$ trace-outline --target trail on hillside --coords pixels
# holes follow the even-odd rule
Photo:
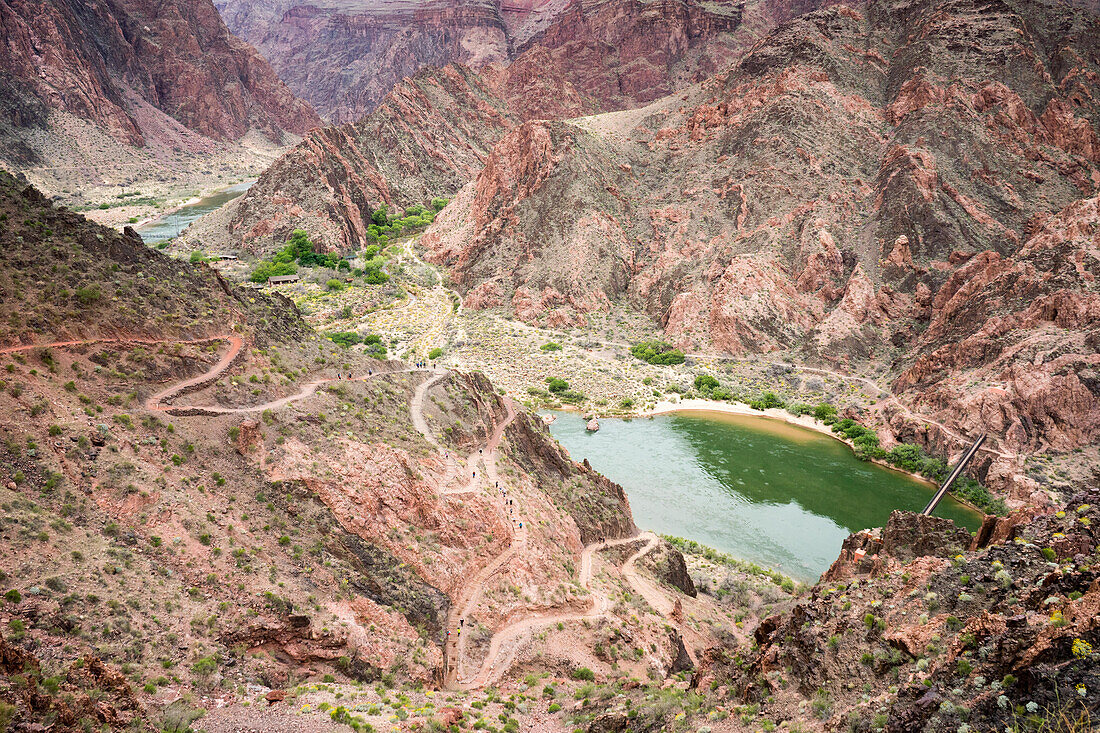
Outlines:
[[[444,688],[473,689],[483,687],[497,680],[510,668],[526,634],[536,629],[561,622],[592,620],[606,617],[611,606],[610,598],[592,589],[592,557],[597,551],[645,539],[647,543],[623,563],[622,574],[632,589],[662,616],[671,616],[675,606],[656,586],[640,576],[634,567],[637,560],[655,548],[660,540],[658,536],[650,532],[588,545],[582,550],[578,578],[580,585],[591,594],[591,607],[585,612],[561,610],[531,615],[503,627],[493,634],[487,653],[474,677],[463,677],[467,641],[472,630],[464,623],[472,614],[493,577],[515,557],[526,551],[528,524],[519,504],[512,504],[513,511],[505,516],[513,532],[508,547],[482,568],[460,589],[448,615],[448,629],[443,677]],[[514,403],[505,397],[507,415],[494,429],[485,445],[470,454],[465,466],[470,472],[470,481],[460,488],[441,491],[445,495],[472,493],[484,487],[493,493],[503,513],[506,507],[506,487],[501,488],[496,465],[497,451],[505,430],[517,415]],[[410,406],[413,424],[437,450],[443,451],[423,415],[427,392],[449,373],[443,372],[423,381],[415,391]],[[481,476],[476,475],[480,466]]]
[[[300,392],[253,406],[239,407],[227,407],[212,405],[169,405],[166,401],[187,391],[206,386],[220,377],[236,360],[242,351],[244,343],[241,337],[229,334],[190,340],[158,339],[106,338],[53,342],[0,349],[0,355],[37,349],[58,348],[105,343],[148,345],[167,344],[193,344],[228,341],[231,347],[219,360],[202,374],[172,385],[148,397],[143,405],[150,411],[189,416],[200,415],[243,414],[260,412],[271,409],[277,409],[315,394],[320,386],[335,382],[364,381],[388,374],[416,372],[420,369],[371,370],[368,374],[346,378],[321,378],[305,384]]]

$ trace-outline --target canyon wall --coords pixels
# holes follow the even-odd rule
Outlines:
[[[218,7],[232,30],[258,47],[290,87],[334,123],[355,121],[372,111],[399,81],[425,67],[455,63],[499,70],[514,61],[529,67],[536,64],[546,76],[557,76],[593,97],[604,111],[644,103],[720,69],[775,23],[820,5],[807,3],[674,0],[647,3],[640,0],[530,0],[523,2],[432,0],[405,3],[355,4],[306,3],[284,0],[256,3],[245,0],[219,0]]]
[[[15,128],[46,127],[49,110],[63,111],[91,121],[125,144],[144,145],[147,133],[142,106],[159,110],[201,135],[218,140],[235,140],[253,128],[278,141],[284,130],[301,134],[320,122],[310,106],[295,97],[254,49],[230,34],[210,0],[160,3],[138,0],[80,2],[4,0],[0,3],[0,88],[4,125]]]

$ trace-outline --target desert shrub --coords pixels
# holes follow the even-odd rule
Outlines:
[[[572,674],[573,679],[590,682],[595,680],[594,672],[590,669],[586,667],[581,667],[574,670]]]
[[[343,331],[341,332],[330,332],[323,334],[331,341],[345,348],[358,344],[362,342],[362,337],[356,331]]]
[[[440,358],[444,353],[442,348],[437,347],[432,349],[428,353],[428,359],[434,360]]]
[[[165,733],[187,733],[192,730],[191,723],[205,715],[206,711],[200,708],[192,708],[184,699],[178,699],[165,708],[161,724],[161,730]]]
[[[706,374],[697,375],[694,381],[694,385],[695,389],[701,392],[707,392],[719,387],[719,381],[713,376]]]
[[[101,293],[98,285],[92,284],[77,289],[74,294],[78,301],[83,305],[89,305],[100,299]]]
[[[540,346],[540,350],[545,352],[558,351],[562,349],[561,345],[554,342],[549,342]]]

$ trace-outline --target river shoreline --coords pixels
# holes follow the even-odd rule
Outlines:
[[[228,191],[233,188],[246,183],[253,184],[259,179],[244,179],[230,184],[220,184],[214,188],[201,189],[198,194],[165,210],[156,213],[129,225],[138,230],[140,235],[140,229],[148,227],[177,213],[186,208],[200,204],[203,200]]]
[[[650,410],[636,414],[637,418],[691,411],[706,412],[768,418],[803,427],[826,435],[846,445],[854,451],[854,442],[833,432],[829,425],[809,415],[796,416],[780,408],[771,408],[761,411],[739,403],[735,404],[696,399],[690,399],[679,402],[660,401]],[[887,469],[910,477],[935,490],[939,486],[922,475],[902,470],[882,459],[873,458],[868,461]],[[954,500],[983,516],[986,512],[952,492],[948,492]]]
[[[825,435],[844,444],[854,452],[854,445],[853,441],[835,433],[828,424],[810,415],[795,416],[781,408],[771,408],[764,410],[758,410],[741,403],[731,403],[700,399],[686,399],[678,402],[663,400],[657,402],[652,409],[637,412],[603,415],[609,419],[634,419],[673,414],[679,412],[703,412],[764,418],[799,426]],[[935,491],[939,485],[919,474],[902,470],[882,459],[872,458],[867,461],[894,472],[905,475],[925,485]],[[983,510],[953,492],[947,492],[954,500],[982,516],[987,516]],[[574,412],[582,415],[589,411],[583,411],[571,405],[564,405],[553,409],[561,411]],[[601,415],[594,415],[598,420]]]

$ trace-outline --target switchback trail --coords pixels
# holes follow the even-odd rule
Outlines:
[[[501,504],[501,511],[510,505],[514,511],[504,518],[511,521],[512,535],[508,547],[482,568],[460,589],[449,613],[442,686],[457,689],[477,689],[492,683],[507,671],[519,650],[524,636],[535,629],[562,622],[591,620],[606,617],[611,606],[610,598],[592,589],[592,566],[594,553],[603,549],[645,540],[645,544],[622,564],[622,574],[633,590],[662,616],[671,616],[675,606],[656,586],[640,576],[634,567],[637,560],[655,548],[660,538],[651,532],[589,545],[582,550],[578,581],[591,594],[591,607],[586,611],[559,610],[527,616],[498,630],[491,639],[488,651],[477,673],[471,678],[462,678],[467,642],[471,628],[465,624],[476,608],[491,579],[515,557],[527,550],[527,522],[518,505],[506,503],[506,488],[501,490],[496,466],[497,450],[505,430],[517,415],[514,403],[506,398],[507,416],[495,428],[484,446],[471,453],[465,467],[471,471],[469,482],[460,488],[442,490],[443,495],[455,495],[475,492],[484,486]],[[445,371],[428,378],[415,390],[410,409],[413,425],[437,451],[445,452],[433,434],[423,413],[428,391],[449,373]],[[457,461],[449,457],[445,482],[449,482],[456,471]],[[482,471],[480,481],[475,473],[480,466]]]
[[[621,568],[622,574],[636,594],[642,597],[659,615],[669,618],[676,606],[662,592],[636,572],[634,565],[637,560],[654,549],[661,538],[651,532],[644,532],[633,536],[587,545],[582,552],[578,581],[591,595],[591,608],[585,612],[555,611],[529,616],[499,630],[492,638],[487,655],[477,675],[471,679],[458,682],[456,686],[461,689],[474,689],[484,687],[497,681],[509,670],[522,647],[523,639],[536,630],[562,622],[580,622],[608,617],[612,601],[605,595],[592,589],[592,560],[594,552],[645,539],[646,544],[625,561]]]

